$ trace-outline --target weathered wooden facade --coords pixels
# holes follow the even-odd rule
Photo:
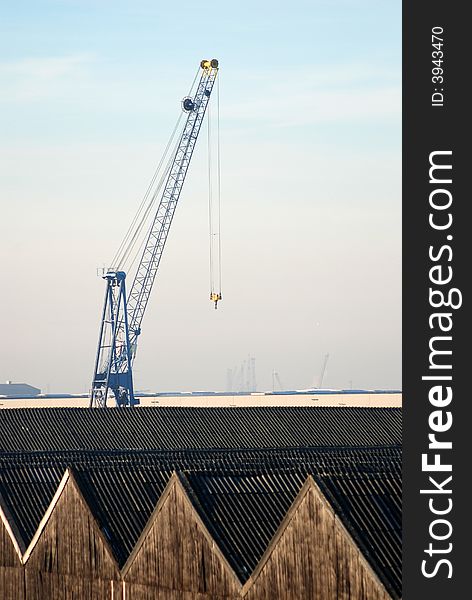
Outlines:
[[[136,546],[123,569],[122,574],[126,587],[126,598],[130,600],[147,600],[153,598],[195,598],[206,600],[212,598],[231,599],[239,597],[240,582],[223,554],[208,531],[183,488],[177,475],[173,474],[171,479]]]
[[[46,452],[42,432],[50,440],[54,430],[44,417],[28,415],[30,422],[36,420],[38,441],[22,428],[8,451],[0,452],[0,600],[211,600],[398,600],[401,596],[401,450],[399,436],[390,433],[398,428],[397,411],[360,415],[373,428],[363,434],[358,443],[346,448],[346,417],[321,418],[308,409],[308,425],[298,420],[304,413],[268,412],[271,422],[255,447],[235,447],[242,439],[233,437],[231,411],[215,413],[211,419],[199,410],[196,417],[209,420],[205,426],[229,427],[208,433],[207,449],[202,431],[196,448],[116,450],[103,449],[99,417],[94,415],[96,432],[92,435],[83,427],[77,447]],[[140,429],[150,426],[139,411],[126,416],[137,440]],[[310,439],[310,428],[318,419],[325,430],[314,435],[320,443],[306,449],[296,444]],[[239,416],[259,431],[261,411]],[[177,410],[175,428],[183,412]],[[80,424],[79,412],[71,416]],[[102,435],[112,439],[107,428]],[[108,415],[102,421],[109,428]]]
[[[72,473],[67,470],[51,503],[37,531],[23,557],[25,573],[25,595],[28,600],[60,600],[66,598],[111,598],[121,600],[120,572],[106,541],[80,491]]]
[[[273,539],[256,569],[244,586],[241,595],[247,600],[261,600],[307,598],[311,600],[387,600],[391,597],[364,557],[348,532],[342,524],[312,478],[309,477]]]
[[[22,555],[25,549],[22,541],[2,497],[0,496],[0,597],[3,600],[26,600],[24,590],[24,570],[22,566]]]
[[[2,511],[1,535],[0,598],[5,599],[35,600],[90,599],[136,600],[164,599],[169,600],[234,600],[238,598],[249,600],[387,600],[396,596],[389,593],[379,577],[312,477],[308,477],[253,572],[245,581],[231,566],[234,556],[226,556],[228,549],[221,537],[221,522],[214,530],[197,497],[181,484],[181,475],[173,474],[126,563],[120,567],[104,534],[83,495],[72,472],[67,470],[28,548],[23,553],[4,511]]]

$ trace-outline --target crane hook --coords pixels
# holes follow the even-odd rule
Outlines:
[[[212,292],[210,295],[210,300],[214,302],[215,306],[215,309],[217,309],[217,305],[218,301],[222,299],[222,295],[220,293],[216,293]]]

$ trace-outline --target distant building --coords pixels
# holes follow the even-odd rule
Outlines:
[[[0,395],[7,396],[15,396],[19,397],[36,396],[40,394],[41,390],[28,384],[22,383],[12,383],[10,380],[5,383],[0,385]]]

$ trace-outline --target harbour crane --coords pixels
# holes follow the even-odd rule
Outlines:
[[[315,387],[322,388],[323,381],[327,365],[329,357],[329,353],[327,353],[324,357],[321,372],[319,379],[318,386]]]
[[[150,227],[129,293],[126,293],[126,272],[118,267],[109,268],[103,275],[106,285],[99,337],[90,397],[89,407],[106,407],[109,391],[112,390],[117,407],[132,407],[139,403],[134,396],[132,368],[143,319],[179,198],[214,85],[218,74],[219,65],[216,59],[201,61],[199,71],[194,82],[200,77],[197,87],[191,90],[192,94],[182,100],[182,109],[187,115],[183,128],[162,180],[163,189],[155,216]],[[216,305],[221,298],[221,291],[210,290],[210,298]]]
[[[275,391],[275,383],[277,383],[279,387],[280,390],[283,391],[283,386],[279,376],[279,373],[275,370],[273,370],[272,375],[272,391],[276,392]]]

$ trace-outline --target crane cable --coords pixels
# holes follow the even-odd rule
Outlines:
[[[126,263],[126,270],[130,271],[141,251],[148,236],[149,232],[153,225],[152,220],[148,225],[147,230],[148,234],[143,236],[141,234],[146,224],[149,215],[157,199],[171,169],[176,151],[179,144],[179,139],[177,139],[173,150],[170,154],[167,165],[163,171],[160,180],[142,217],[140,222],[121,259],[121,264]],[[140,243],[137,247],[136,251],[132,259],[130,259],[131,254],[139,238],[141,239]]]
[[[122,242],[118,251],[114,258],[113,262],[117,269],[124,269],[126,262],[130,255],[153,207],[164,182],[170,167],[170,159],[164,169],[157,185],[153,193],[154,186],[170,147],[181,120],[181,115],[177,122],[173,132],[162,157],[147,189],[140,206],[126,235]]]
[[[167,163],[155,189],[154,188],[156,181],[171,147],[174,139],[178,130],[184,113],[182,111],[178,118],[166,147],[157,167],[134,217],[118,249],[113,258],[111,265],[111,269],[116,270],[123,269],[143,229],[152,208],[166,179],[171,167],[177,148],[178,138],[173,150],[170,154]],[[196,73],[189,91],[188,96],[192,95],[200,70],[199,68]],[[144,237],[138,248],[138,254],[144,242]],[[136,259],[136,254],[130,264],[130,269]]]
[[[169,156],[169,160],[160,182],[154,196],[154,200],[156,198],[170,171],[176,154],[180,143],[179,137],[176,141],[174,148]],[[142,252],[145,243],[149,236],[153,226],[153,222],[151,221],[147,229],[146,234],[142,237],[140,245],[137,248],[133,257],[130,261],[127,268],[130,270],[132,269],[138,257]]]
[[[211,148],[212,150],[212,118],[211,105],[208,106],[208,121],[207,125],[208,137],[207,141],[208,145],[208,204],[209,226],[209,258],[210,280],[210,300],[214,302],[216,310],[218,301],[222,299],[221,288],[221,178],[220,155],[220,119],[219,86],[219,77],[217,78],[216,137],[216,204],[213,198],[213,162]]]
[[[218,250],[219,272],[219,294],[221,300],[222,278],[221,244],[221,172],[220,149],[220,106],[219,83],[219,77],[217,83],[217,182],[218,204]]]
[[[208,204],[209,250],[209,266],[210,288],[210,298],[211,300],[214,290],[213,265],[213,242],[212,219],[213,206],[212,205],[212,164],[211,141],[211,104],[208,105],[207,134],[207,156],[208,166],[207,164],[208,172]]]

